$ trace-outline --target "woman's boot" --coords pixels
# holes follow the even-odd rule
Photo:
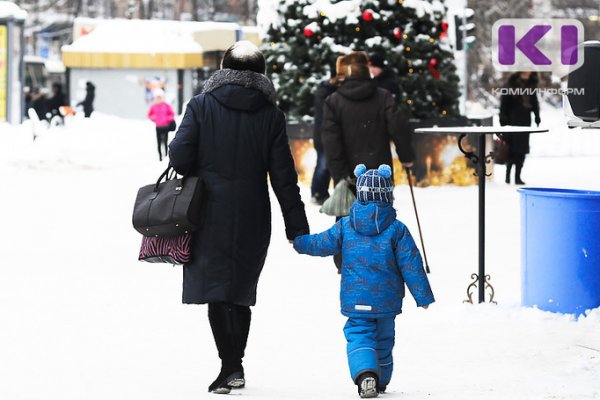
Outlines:
[[[506,163],[506,170],[505,183],[510,184],[510,176],[513,163],[508,161]]]
[[[224,394],[229,393],[232,388],[239,388],[245,385],[244,373],[242,363],[248,335],[251,315],[249,307],[240,306],[226,303],[211,303],[209,306],[209,320],[222,365],[221,370],[219,375],[209,387],[209,392]]]
[[[523,185],[526,183],[522,181],[521,177],[521,173],[524,162],[524,160],[520,160],[516,163],[515,170],[515,184],[518,185]]]

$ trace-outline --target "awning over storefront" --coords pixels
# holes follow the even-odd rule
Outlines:
[[[190,34],[171,22],[140,20],[117,20],[106,21],[95,28],[88,34],[79,38],[71,45],[63,46],[62,50],[65,67],[76,68],[143,68],[180,69],[197,68],[203,66],[203,47],[194,41]]]

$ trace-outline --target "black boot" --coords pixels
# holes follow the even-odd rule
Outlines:
[[[510,184],[510,176],[513,163],[508,161],[506,163],[506,172],[505,183]]]
[[[518,185],[523,185],[526,183],[522,181],[521,177],[521,173],[524,163],[525,156],[521,156],[517,161],[515,165],[515,183]]]
[[[361,398],[373,398],[378,396],[378,392],[377,388],[378,384],[378,379],[377,375],[371,372],[365,372],[357,378],[356,382],[358,389],[358,393]]]
[[[211,303],[209,306],[209,320],[222,365],[220,373],[216,380],[209,387],[209,391],[217,393],[228,393],[233,388],[240,388],[245,386],[244,371],[242,365],[242,361],[244,354],[248,336],[251,316],[250,308],[226,303]]]

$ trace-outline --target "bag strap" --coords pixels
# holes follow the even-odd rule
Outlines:
[[[157,192],[158,191],[158,187],[161,182],[164,179],[162,178],[166,178],[165,181],[166,181],[173,178],[169,178],[169,171],[174,172],[174,170],[172,166],[170,164],[165,170],[159,177],[156,183],[154,190],[154,192]]]
[[[175,171],[174,167],[170,164],[168,166],[159,177],[156,183],[154,190],[154,192],[158,192],[158,187],[163,179],[166,181],[176,179],[179,174]],[[181,183],[183,184],[189,175],[183,174],[185,175],[181,175]]]

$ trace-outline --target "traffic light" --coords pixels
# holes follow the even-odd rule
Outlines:
[[[472,35],[475,29],[475,25],[473,22],[474,10],[470,8],[466,8],[464,9],[459,9],[454,16],[455,38],[455,47],[457,51],[468,49],[476,40],[476,37]]]

